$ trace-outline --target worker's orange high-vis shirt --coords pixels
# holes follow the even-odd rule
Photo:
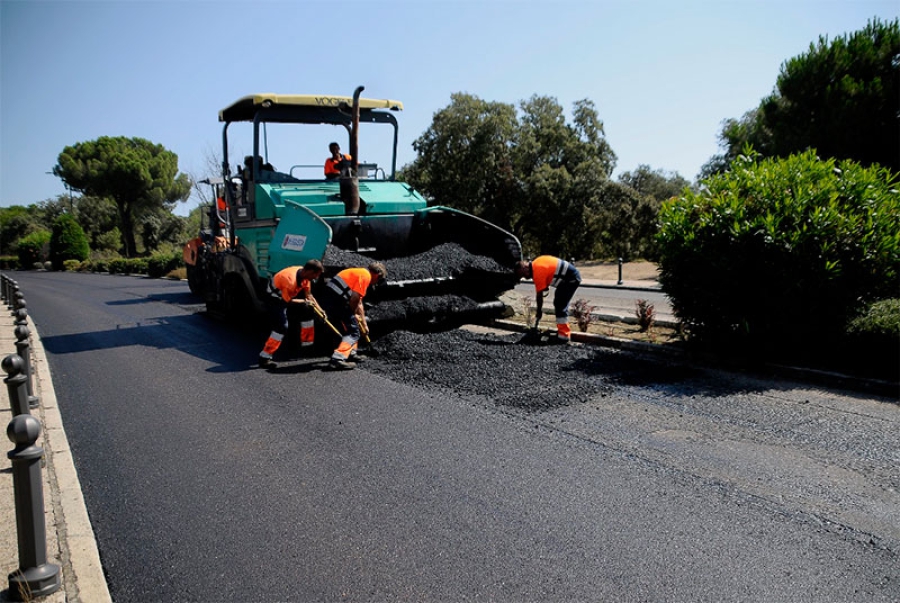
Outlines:
[[[273,278],[273,284],[281,293],[282,298],[287,302],[289,302],[303,292],[309,292],[311,288],[310,280],[302,279],[298,282],[296,277],[301,267],[293,266],[284,269],[278,272]]]
[[[343,159],[336,160],[330,157],[326,159],[324,171],[326,176],[329,175],[340,175],[340,171],[337,166],[344,160],[349,161],[351,160],[351,156],[347,154],[342,155]]]
[[[532,262],[532,279],[537,291],[542,291],[550,287],[557,270],[558,264],[560,260],[553,256],[546,255],[535,258]]]
[[[337,276],[344,281],[351,290],[359,294],[361,298],[364,297],[371,281],[371,273],[366,268],[349,268],[338,273]]]

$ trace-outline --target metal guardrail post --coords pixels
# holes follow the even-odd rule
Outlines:
[[[13,297],[13,304],[12,308],[14,311],[17,310],[24,305],[24,293],[16,286],[14,290]]]
[[[30,410],[27,383],[27,378],[24,372],[24,360],[19,356],[15,354],[10,354],[3,358],[1,365],[3,370],[9,375],[4,380],[7,386],[11,409],[14,417],[23,414],[30,414]]]
[[[17,340],[16,343],[17,354],[23,360],[23,369],[26,379],[28,398],[28,403],[30,408],[36,408],[39,404],[39,398],[34,395],[34,384],[33,369],[31,359],[32,357],[30,347],[30,331],[26,325],[23,324],[16,327],[14,331]]]
[[[60,566],[48,563],[41,463],[44,453],[43,448],[35,444],[41,432],[40,422],[28,413],[14,416],[7,428],[7,436],[16,446],[7,456],[12,463],[18,541],[19,569],[9,575],[9,595],[13,600],[28,601],[56,592],[61,586]]]

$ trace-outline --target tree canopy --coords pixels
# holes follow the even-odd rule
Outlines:
[[[170,213],[176,202],[186,200],[190,193],[190,180],[185,174],[178,174],[178,156],[161,146],[141,138],[104,137],[66,147],[58,157],[58,163],[53,169],[53,173],[62,179],[69,187],[86,195],[112,199],[116,204],[123,246],[127,257],[136,255],[136,235],[137,225],[158,216],[160,211]]]
[[[562,107],[555,98],[535,95],[517,105],[485,101],[471,94],[453,93],[450,105],[435,113],[431,126],[412,144],[418,157],[403,170],[402,176],[435,203],[464,209],[512,231],[522,240],[527,254],[548,253],[569,258],[588,258],[621,255],[630,256],[648,251],[655,225],[655,211],[647,197],[627,185],[609,181],[617,159],[604,134],[603,125],[592,101],[585,99],[574,102],[569,122]]]
[[[900,172],[900,49],[900,21],[884,22],[875,17],[864,29],[831,41],[824,37],[811,44],[808,51],[783,63],[773,93],[739,119],[727,119],[718,138],[725,152],[712,158],[703,168],[701,175],[706,176],[723,170],[749,145],[763,157],[784,157],[813,148],[822,158],[852,159],[865,166],[876,164]]]

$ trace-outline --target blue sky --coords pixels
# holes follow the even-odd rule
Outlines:
[[[822,35],[832,38],[863,28],[873,16],[892,21],[900,12],[898,0],[581,0],[397,0],[324,2],[320,0],[216,2],[199,0],[83,1],[0,0],[0,206],[28,205],[65,193],[64,185],[49,172],[63,147],[103,136],[143,137],[178,154],[180,171],[199,177],[209,176],[208,158],[220,152],[222,134],[217,112],[241,96],[257,92],[351,95],[356,86],[365,85],[364,97],[401,99],[399,166],[413,160],[412,142],[430,126],[434,113],[449,105],[451,93],[465,92],[489,101],[517,103],[536,94],[554,97],[569,112],[575,100],[593,100],[617,159],[616,175],[644,164],[694,179],[702,164],[719,151],[716,138],[724,118],[739,117],[772,91],[782,62],[803,53]],[[322,163],[327,155],[328,132],[282,148],[289,156],[272,163]],[[387,164],[387,158],[366,148],[363,130],[359,158]],[[197,203],[192,198],[175,212],[184,215]]]

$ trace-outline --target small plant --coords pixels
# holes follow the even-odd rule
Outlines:
[[[165,277],[174,280],[187,280],[187,270],[184,266],[170,271]]]
[[[635,303],[635,313],[639,327],[641,332],[647,332],[653,325],[655,321],[655,308],[653,304],[643,299],[638,299]]]
[[[533,326],[533,324],[535,313],[535,303],[533,298],[529,296],[522,296],[521,302],[522,308],[522,312],[526,325]]]
[[[587,300],[582,298],[575,301],[572,306],[572,313],[576,321],[577,326],[581,332],[587,332],[588,329],[593,320],[592,314],[596,307],[590,304]]]

